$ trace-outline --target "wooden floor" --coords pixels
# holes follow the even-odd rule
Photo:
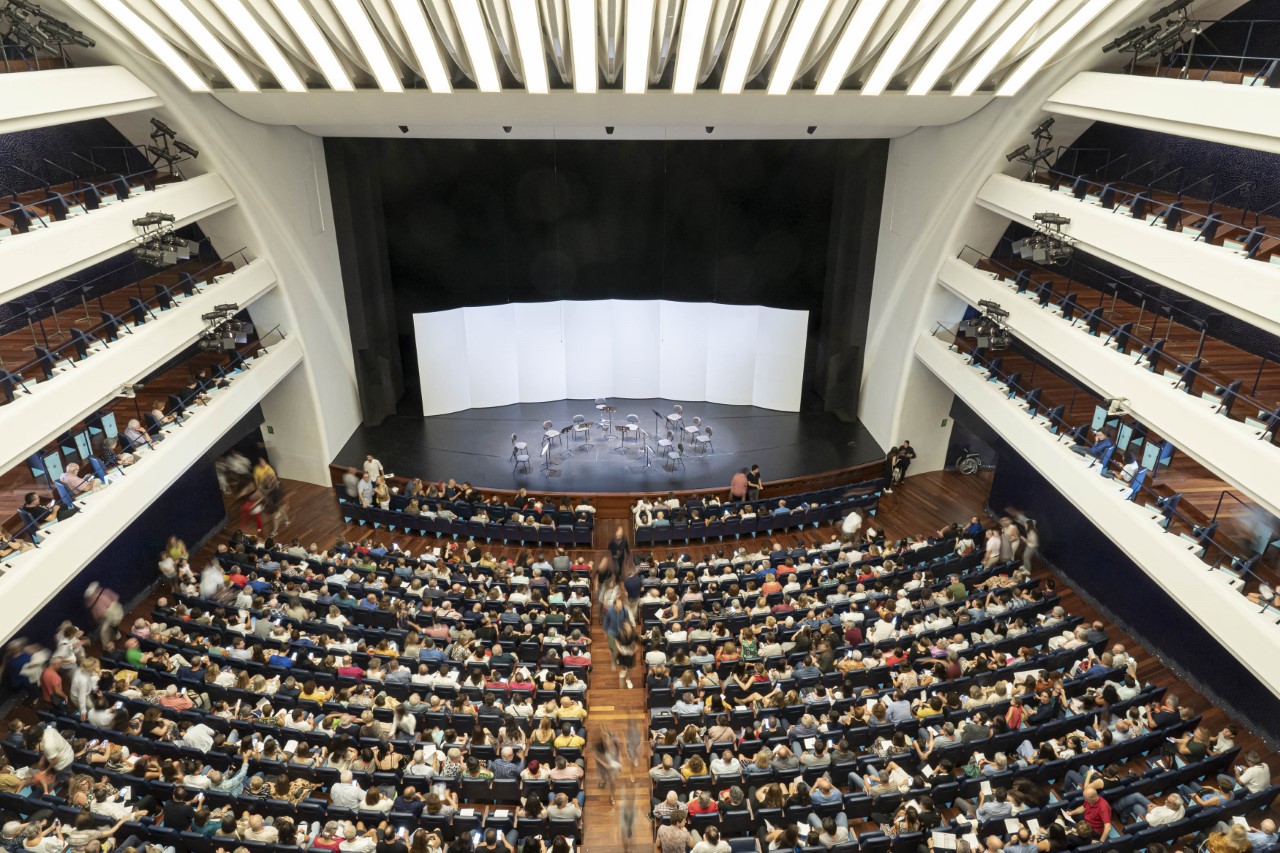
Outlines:
[[[649,810],[648,752],[640,665],[631,673],[636,689],[620,686],[617,672],[602,654],[592,674],[589,694],[589,748],[610,729],[625,741],[628,726],[640,726],[644,735],[636,767],[626,760],[614,791],[597,788],[599,777],[592,754],[588,749],[587,806],[585,810],[585,847],[592,853],[614,853],[651,847],[650,825],[643,817]],[[982,516],[992,479],[989,471],[970,478],[949,471],[914,476],[883,498],[876,520],[890,538],[931,532],[952,521],[966,522],[972,515]],[[340,535],[353,540],[368,536],[384,544],[394,541],[415,551],[433,542],[345,524],[339,515],[331,489],[291,482],[287,484],[293,523],[279,532],[281,541],[297,538],[305,545],[315,542],[323,548]],[[1205,724],[1216,731],[1229,720],[1188,687],[1160,659],[1114,628],[1110,628],[1111,642],[1124,642],[1139,661],[1139,678],[1177,691],[1184,704],[1205,715]],[[1059,579],[1059,592],[1067,611],[1091,620],[1101,617],[1089,604]],[[597,519],[595,548],[579,552],[594,560],[604,555],[603,547],[619,519],[601,517]],[[1274,755],[1259,738],[1245,732],[1238,741],[1244,750],[1257,749],[1275,767]],[[227,530],[210,541],[192,563],[197,564],[235,529],[238,522],[233,509]],[[591,631],[597,650],[608,645],[597,619]],[[634,810],[631,838],[622,837],[626,810]],[[720,546],[706,545],[680,548],[696,556]],[[823,532],[803,534],[807,542],[823,537]],[[517,549],[493,548],[496,553],[514,553]],[[1045,575],[1049,570],[1039,565],[1035,573]],[[781,540],[790,543],[796,534],[789,534]]]

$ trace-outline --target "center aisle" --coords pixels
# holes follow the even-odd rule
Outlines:
[[[618,672],[610,660],[598,605],[592,619],[592,649],[593,665],[587,697],[589,705],[584,843],[587,853],[628,853],[631,849],[652,850],[652,826],[647,817],[650,810],[649,756],[647,714],[644,705],[643,663],[638,663],[631,673],[634,689],[619,686]],[[875,520],[890,538],[923,533],[982,512],[990,487],[990,474],[968,477],[952,473],[939,472],[911,477],[907,484],[882,497]],[[609,729],[623,742],[622,767],[613,791],[601,789],[595,749]],[[593,562],[607,555],[605,547],[618,523],[630,530],[629,520],[597,515],[594,549],[589,553]],[[641,727],[641,742],[637,764],[633,767],[625,752],[627,726],[633,721]],[[671,548],[695,558],[734,544],[729,542]],[[625,837],[625,812],[631,811],[631,837]],[[777,538],[793,542],[796,533]]]

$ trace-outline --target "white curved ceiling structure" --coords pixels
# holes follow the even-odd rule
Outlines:
[[[166,65],[193,91],[340,92],[369,88],[394,93],[421,88],[434,93],[517,91],[540,95],[562,90],[583,94],[612,91],[736,94],[757,89],[776,95],[791,93],[950,93],[966,79],[968,93],[1012,95],[1019,86],[1000,88],[1016,71],[1025,82],[1044,65],[1070,54],[1079,42],[1069,38],[1050,51],[1056,34],[1078,29],[1121,0],[291,0],[62,0],[63,4],[91,21],[106,15],[143,51]]]

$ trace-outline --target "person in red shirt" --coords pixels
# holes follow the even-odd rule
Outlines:
[[[353,678],[357,681],[361,681],[365,673],[364,669],[354,664],[350,655],[343,658],[343,665],[336,669],[337,675],[341,677],[348,677]]]
[[[782,590],[782,585],[777,581],[774,573],[771,572],[766,575],[765,581],[761,587],[761,594],[766,596],[775,593],[780,593]]]
[[[1112,818],[1111,808],[1108,802],[1100,796],[1097,789],[1091,786],[1086,786],[1084,790],[1084,802],[1081,807],[1065,813],[1069,815],[1082,814],[1084,820],[1093,831],[1097,839],[1105,838],[1110,827]]]
[[[854,623],[845,629],[845,639],[848,644],[855,646],[860,645],[863,640],[863,633],[860,627]]]
[[[687,807],[688,813],[692,815],[711,813],[717,813],[719,809],[717,804],[708,791],[702,791],[695,797],[690,800]]]
[[[65,692],[60,671],[63,661],[61,657],[52,656],[40,676],[41,696],[46,704],[56,707],[61,707],[67,704],[68,698]]]
[[[248,583],[248,579],[238,568],[232,570],[232,573],[228,575],[228,581],[238,588],[242,588]]]

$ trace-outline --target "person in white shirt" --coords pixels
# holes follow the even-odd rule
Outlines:
[[[368,474],[370,479],[376,482],[378,478],[384,476],[385,470],[381,462],[371,454],[367,454],[366,459],[363,464],[363,471]]]
[[[358,809],[362,807],[366,793],[358,784],[354,783],[351,771],[347,770],[341,773],[339,782],[330,788],[330,800],[332,805],[339,808]]]
[[[360,835],[354,825],[347,824],[344,831],[343,841],[340,842],[338,850],[344,853],[373,853],[377,848],[376,835],[377,829],[370,830]]]
[[[1242,787],[1252,794],[1261,793],[1270,783],[1270,772],[1268,767],[1261,759],[1260,755],[1255,751],[1251,751],[1245,755],[1245,767],[1237,765],[1234,769],[1234,775],[1224,774],[1219,774],[1219,781],[1224,790],[1229,791],[1236,787]]]
[[[44,725],[40,747],[42,755],[42,762],[54,770],[60,773],[70,767],[75,758],[74,750],[68,742],[51,722]]]
[[[209,752],[212,748],[216,732],[211,728],[203,723],[195,723],[188,728],[179,742],[184,746],[204,752]]]

